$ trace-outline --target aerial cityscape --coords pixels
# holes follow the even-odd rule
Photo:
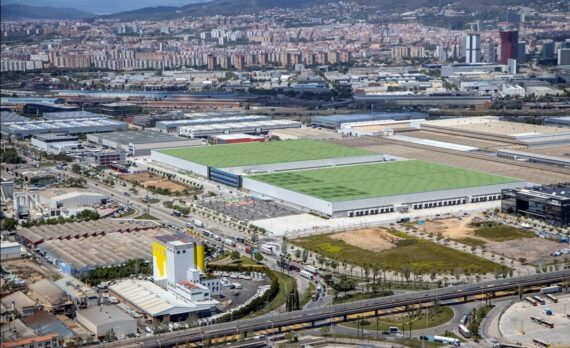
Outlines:
[[[409,347],[570,348],[570,3],[562,0],[481,0],[477,2],[425,0],[97,0],[0,0],[0,236],[0,348],[119,347],[284,347]]]

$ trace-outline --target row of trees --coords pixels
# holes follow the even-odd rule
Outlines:
[[[14,147],[7,147],[2,150],[2,151],[0,155],[0,162],[3,163],[12,164],[16,164],[27,163],[24,159],[20,157],[17,151]]]
[[[87,221],[98,220],[100,217],[99,213],[95,211],[89,209],[85,209],[74,216],[65,218],[66,217],[61,216],[45,219],[43,218],[36,220],[27,221],[22,223],[22,227],[29,227],[45,225],[54,225],[75,222],[82,222]],[[11,220],[10,225],[13,223]]]
[[[95,285],[105,281],[115,280],[128,277],[132,275],[136,275],[140,274],[149,275],[152,273],[152,265],[143,259],[132,259],[121,265],[109,267],[98,267],[88,273],[84,280],[87,284]]]
[[[269,290],[266,291],[263,295],[256,298],[246,305],[235,311],[224,315],[217,320],[217,322],[226,322],[239,319],[251,314],[262,309],[268,303],[276,297],[280,290],[279,280],[272,270],[264,266],[256,265],[208,265],[213,270],[231,272],[262,272],[266,274],[271,281]]]

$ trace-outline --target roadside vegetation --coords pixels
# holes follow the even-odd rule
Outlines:
[[[393,234],[401,238],[393,248],[377,252],[367,250],[348,244],[341,240],[331,238],[331,235],[315,235],[293,240],[292,243],[323,256],[337,261],[341,263],[369,268],[379,268],[385,271],[399,272],[408,279],[410,273],[419,274],[430,274],[435,273],[439,274],[454,273],[476,274],[498,272],[507,272],[508,268],[477,256],[450,248],[425,240],[414,238],[403,232],[392,231]]]
[[[362,319],[344,324],[342,325],[362,330],[378,331],[382,332],[387,330],[391,327],[398,327],[401,331],[409,330],[410,322],[412,330],[426,329],[442,325],[448,322],[453,318],[454,314],[453,310],[448,307],[434,307],[434,308],[412,311],[408,313],[396,314],[384,317]]]
[[[535,237],[535,234],[529,231],[526,231],[512,226],[504,225],[499,223],[493,222],[481,222],[477,223],[471,223],[470,225],[475,228],[475,235],[492,241],[502,242],[512,240],[527,238],[531,238]]]

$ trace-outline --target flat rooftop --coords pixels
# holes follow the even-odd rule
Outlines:
[[[123,144],[143,144],[159,142],[167,142],[184,141],[188,141],[188,139],[182,138],[169,134],[152,131],[126,131],[124,132],[116,132],[97,134],[100,139],[116,142]]]
[[[416,160],[400,161],[309,170],[305,170],[268,174],[255,175],[249,178],[332,202],[417,193],[512,183],[521,181],[513,178],[495,175]]]
[[[159,152],[179,158],[188,161],[212,167],[223,168],[265,164],[281,163],[336,158],[376,155],[376,153],[365,150],[357,149],[335,144],[311,140],[291,140],[287,141],[278,141],[259,143],[251,143],[209,146],[189,148],[181,148],[161,150]]]
[[[422,122],[422,126],[426,125],[440,127],[450,128],[464,131],[488,133],[491,134],[507,136],[521,136],[533,134],[543,134],[564,132],[563,130],[556,127],[536,125],[514,122],[502,121],[495,117],[485,117],[469,117],[430,121]]]

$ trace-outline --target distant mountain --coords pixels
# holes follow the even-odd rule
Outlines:
[[[193,3],[179,7],[164,7],[166,6],[144,8],[137,10],[114,14],[108,17],[124,20],[129,20],[145,18],[146,19],[166,19],[187,16],[229,15],[249,13],[253,13],[273,8],[288,8],[297,9],[310,7],[320,3],[326,2],[326,0],[214,0],[209,2],[199,3]]]
[[[109,17],[123,20],[146,19],[167,19],[186,16],[232,15],[260,12],[272,8],[283,8],[302,9],[325,3],[331,2],[331,0],[214,0],[209,2],[193,3],[181,7],[167,6],[152,7],[110,15]],[[476,11],[500,13],[506,6],[533,5],[535,1],[529,0],[479,0],[475,1],[469,0],[352,0],[355,3],[372,6],[377,9],[396,13],[416,9],[420,7],[441,7],[449,4],[468,12]],[[566,0],[542,0],[541,5],[569,8]]]
[[[8,5],[1,5],[0,10],[1,15],[0,17],[2,21],[10,20],[33,19],[81,19],[95,17],[94,14],[71,8],[38,7],[32,6],[13,4]]]
[[[159,6],[178,7],[193,3],[207,2],[211,0],[0,0],[1,5],[17,4],[31,6],[40,6],[63,8],[74,8],[91,13],[102,14],[111,14],[121,12],[130,11],[141,8]]]

